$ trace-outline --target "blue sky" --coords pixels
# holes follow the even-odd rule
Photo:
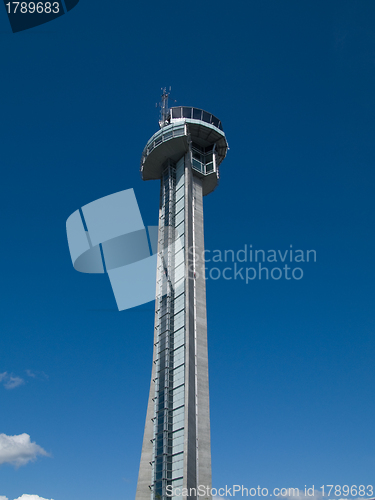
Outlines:
[[[316,249],[317,261],[303,264],[302,280],[207,280],[213,483],[215,487],[236,484],[271,488],[331,484],[374,484],[375,454],[374,409],[375,371],[374,307],[375,7],[373,1],[246,1],[137,2],[83,0],[69,14],[35,29],[12,35],[5,10],[0,14],[1,62],[1,205],[2,251],[0,366],[0,430],[4,444],[16,446],[10,436],[20,436],[25,464],[4,457],[0,470],[0,494],[12,500],[26,494],[57,500],[133,499],[135,495],[152,361],[153,303],[119,313],[107,277],[81,274],[73,270],[66,240],[65,221],[78,207],[119,190],[134,188],[145,225],[157,224],[159,183],[141,181],[138,167],[143,147],[157,129],[160,88],[171,85],[177,104],[204,108],[222,119],[230,148],[221,170],[220,187],[205,199],[205,239],[207,249],[241,249],[246,244],[258,249]]]

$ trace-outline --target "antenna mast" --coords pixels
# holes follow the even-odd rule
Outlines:
[[[162,92],[161,101],[159,104],[160,108],[160,118],[159,122],[160,128],[162,128],[169,123],[170,116],[169,115],[168,99],[170,91],[171,91],[171,87],[169,87],[169,91],[167,93],[166,87],[162,88]]]

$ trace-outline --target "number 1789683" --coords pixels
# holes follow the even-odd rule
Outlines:
[[[6,6],[9,14],[13,13],[14,14],[18,13],[25,14],[29,13],[32,14],[36,13],[41,14],[43,13],[48,14],[52,13],[53,14],[59,13],[60,9],[60,5],[59,2],[10,2],[6,4]]]

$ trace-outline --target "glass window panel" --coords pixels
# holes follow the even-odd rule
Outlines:
[[[184,309],[185,305],[185,294],[182,294],[180,295],[174,299],[174,313],[176,314],[183,309]],[[181,253],[183,254],[184,252],[182,251]]]
[[[175,286],[174,288],[175,292],[175,296],[180,295],[183,291],[184,293],[185,287],[185,282],[183,277],[182,279],[178,280],[180,281],[175,280]],[[175,332],[177,329],[178,328],[175,328]]]
[[[184,375],[181,376],[181,377],[174,379],[172,384],[172,388],[176,388],[184,384]],[[179,427],[183,426],[184,425],[180,425]],[[180,366],[184,366],[186,365],[182,365]]]
[[[184,196],[184,187],[182,184],[176,192],[176,202],[183,198]]]
[[[176,189],[177,191],[180,187],[184,185],[184,180],[185,176],[183,175],[181,175],[176,181]]]
[[[182,442],[181,444],[176,445],[172,447],[172,453],[177,453],[183,451],[184,447]]]
[[[181,397],[178,399],[173,400],[172,404],[172,408],[174,409],[180,407],[184,405],[184,397]],[[177,452],[178,451],[174,452],[177,453]]]
[[[203,121],[208,122],[206,123],[210,123],[211,119],[211,114],[205,111],[203,111]]]
[[[219,126],[219,121],[217,117],[216,119],[216,117],[212,115],[212,124],[217,127]]]
[[[164,351],[167,346],[167,344],[166,339],[163,339],[163,340],[159,342],[158,347],[158,351],[159,355],[162,351]],[[175,348],[177,347],[175,346],[174,346]]]
[[[170,375],[173,377],[173,381],[179,381],[179,384],[176,383],[172,389],[175,389],[182,384],[182,382],[185,376],[185,365],[183,364],[175,368],[173,375]],[[182,353],[183,351],[184,353],[184,349],[180,349]]]
[[[160,373],[159,371],[158,381],[157,379],[158,386],[160,390],[163,390],[165,382],[165,371],[161,371]],[[164,418],[162,413],[160,416],[160,418]]]
[[[186,118],[191,118],[192,108],[188,107],[190,108],[184,107],[183,110],[183,117]]]
[[[183,221],[178,224],[175,223],[176,231],[177,235],[181,236],[182,235],[184,234],[184,229],[185,229],[184,225],[184,221]]]
[[[177,445],[183,444],[184,440],[184,437],[183,436],[179,437],[173,438],[172,445],[173,447]],[[179,432],[181,431],[176,431]]]
[[[162,300],[159,305],[159,316],[161,317],[165,315],[167,311],[167,301],[162,299]]]
[[[184,248],[184,235],[180,235],[176,229],[174,236],[175,237],[174,244],[174,251],[175,255]]]
[[[171,478],[173,479],[178,478],[182,476],[183,476],[183,471],[181,470],[177,471],[173,471],[171,474]],[[181,495],[180,497],[174,497],[172,498],[179,499],[177,498],[181,499]]]
[[[193,108],[193,118],[199,120],[201,120],[202,115],[202,111],[201,109]]]
[[[178,253],[183,247],[184,249],[184,235],[178,236],[180,235],[176,235],[175,246],[175,253]]]
[[[177,201],[176,205],[174,206],[176,206],[175,211],[176,215],[183,207],[184,209],[184,198],[182,198],[178,201]]]
[[[176,368],[170,372],[173,377],[177,377],[181,375],[182,374],[184,374],[184,366],[179,366],[181,367]]]
[[[206,164],[206,173],[210,173],[213,172],[214,169],[213,162]]]
[[[158,370],[164,370],[165,366],[166,366],[166,362],[165,357],[163,357],[159,359],[158,364]],[[163,408],[161,407],[163,406],[159,407],[159,409]],[[163,352],[165,352],[164,350]]]
[[[172,441],[172,445],[177,444],[183,443],[184,439],[184,429],[181,429],[174,432],[173,432],[168,436],[170,437]]]
[[[177,227],[183,220],[184,222],[184,210],[182,210],[176,215],[175,220],[175,227]]]
[[[178,478],[183,477],[183,464],[182,467],[178,469],[171,471],[171,478],[174,479]],[[178,498],[181,500],[181,495],[180,497],[173,497],[177,499]]]
[[[184,176],[184,165],[182,165],[176,172],[176,183],[180,185],[181,185],[181,182],[179,182]],[[182,184],[184,180],[185,179],[182,179]]]
[[[176,172],[178,172],[181,168],[183,171],[184,167],[184,157],[181,157],[178,161],[176,165]]]
[[[185,318],[184,310],[183,310],[179,312],[174,316],[174,326],[175,330],[177,330],[184,326],[185,320],[184,322]]]
[[[161,331],[165,331],[169,325],[169,316],[165,316],[161,319],[160,324]]]
[[[180,486],[184,485],[183,484],[183,479],[179,479],[172,481],[172,484],[173,488]]]
[[[170,390],[171,398],[174,399],[182,399],[180,398],[184,397],[184,386],[181,386],[177,388],[171,391]],[[179,350],[183,352],[183,349],[181,349]]]
[[[183,247],[175,256],[175,266],[176,268],[181,264],[184,262],[184,252],[185,254]]]
[[[176,454],[171,457],[172,459],[172,464],[176,464],[176,466],[180,467],[179,463],[182,462],[183,462],[183,453],[179,453],[181,454]],[[176,411],[178,411],[177,409]]]
[[[182,333],[179,333],[174,335],[173,344],[173,348],[176,349],[181,346],[184,345],[185,341],[185,333],[184,328],[183,328],[178,331]]]
[[[185,264],[184,262],[178,266],[175,270],[174,282],[175,282],[179,281],[183,276],[184,278],[185,270]]]
[[[159,337],[159,341],[166,338],[167,334],[166,332],[162,332],[160,328],[160,325],[158,325],[159,334],[158,332]]]
[[[181,118],[181,108],[179,107],[175,108],[173,108],[171,109],[172,113],[172,118]]]
[[[171,434],[171,439],[172,437],[173,442],[178,442],[176,441],[182,439],[183,441],[184,435],[184,430],[183,429],[176,431]],[[182,441],[177,441],[180,442]]]
[[[182,415],[175,415],[177,416],[173,417],[172,428],[175,430],[179,430],[184,428],[184,414],[180,414]],[[184,406],[180,406],[180,408],[184,409]]]
[[[173,355],[170,357],[173,358],[173,367],[176,367],[184,363],[185,361],[185,349],[182,345],[182,347],[180,347],[174,351],[173,350]]]
[[[181,407],[177,409],[172,411],[172,415],[174,419],[176,416],[176,418],[184,415],[184,407]]]
[[[201,172],[203,171],[202,164],[202,163],[194,158],[193,159],[193,168],[198,171]]]
[[[185,407],[183,406],[181,406],[175,410],[173,410],[173,416],[172,421],[173,419],[173,425],[178,424],[179,427],[175,428],[177,429],[181,429],[182,426],[183,428],[183,424],[185,416]],[[180,413],[175,413],[178,412]],[[181,423],[182,421],[182,425]]]
[[[176,367],[184,364],[185,360],[184,351],[184,347],[180,347],[179,349],[181,350],[175,356],[171,356],[171,362],[172,366]],[[182,401],[177,406],[181,406],[179,405],[184,404],[182,399]],[[175,402],[175,398],[173,401]],[[175,404],[174,407],[176,407],[176,406]],[[177,388],[179,387],[178,385]]]
[[[175,388],[182,383],[183,383],[185,374],[185,367],[186,366],[182,365],[177,368],[173,370],[171,376],[173,380],[173,383],[174,387],[172,388]],[[173,418],[175,418],[175,415],[173,415]],[[174,382],[179,382],[178,384]]]

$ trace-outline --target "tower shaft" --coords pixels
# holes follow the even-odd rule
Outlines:
[[[220,121],[211,114],[196,108],[172,107],[160,122],[161,130],[152,136],[144,150],[141,162],[141,173],[144,180],[161,179],[158,238],[158,253],[153,360],[151,382],[136,496],[136,500],[166,500],[171,497],[184,500],[211,499],[211,461],[207,337],[206,294],[204,255],[203,196],[213,191],[218,184],[220,163],[225,158],[228,147]],[[202,487],[207,494],[202,497]]]
[[[211,462],[208,375],[206,301],[204,266],[202,258],[204,249],[203,226],[203,199],[202,182],[193,172],[188,152],[175,165],[169,161],[162,175],[159,217],[157,289],[156,293],[153,367],[136,500],[165,499],[172,488],[186,488],[190,491],[202,485],[211,489]],[[185,497],[194,500],[196,495]]]

